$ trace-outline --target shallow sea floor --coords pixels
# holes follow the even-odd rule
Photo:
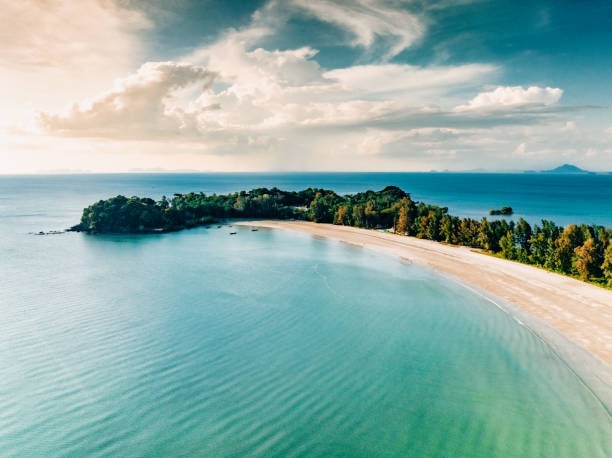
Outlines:
[[[602,405],[550,348],[503,311],[460,285],[418,267],[348,245],[289,232],[215,227],[154,236],[92,236],[72,234],[32,238],[15,252],[0,286],[2,325],[0,335],[0,455],[77,456],[277,455],[418,456],[608,456],[612,448],[612,421]]]

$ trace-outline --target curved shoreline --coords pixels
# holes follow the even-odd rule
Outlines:
[[[612,291],[531,266],[486,255],[470,248],[448,245],[432,241],[400,236],[388,233],[351,227],[298,221],[246,221],[237,224],[275,229],[292,230],[332,239],[381,252],[428,267],[459,281],[515,317],[552,348],[559,356],[593,392],[610,412],[612,411]]]

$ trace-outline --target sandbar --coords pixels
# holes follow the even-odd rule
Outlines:
[[[374,230],[301,221],[251,221],[239,223],[245,225],[297,231],[341,241],[351,245],[379,251],[435,270],[469,287],[515,317],[549,345],[605,405],[608,411],[612,411],[612,291],[565,276],[554,273],[532,266],[491,256],[478,250]]]

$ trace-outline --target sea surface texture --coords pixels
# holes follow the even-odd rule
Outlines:
[[[37,232],[62,229],[78,222],[83,206],[117,194],[159,197],[189,191],[225,193],[260,186],[299,189],[310,186],[328,187],[342,194],[397,184],[416,199],[448,206],[458,215],[473,215],[509,203],[527,217],[611,225],[612,176],[569,176],[573,189],[548,176],[506,175],[501,180],[482,175],[470,180],[450,174],[332,174],[252,175],[140,175],[0,177],[0,456],[538,456],[605,457],[612,451],[612,423],[609,413],[567,365],[526,327],[488,300],[460,284],[414,265],[346,244],[295,233],[221,225],[161,235],[129,236],[92,236],[77,233],[37,236]],[[481,196],[475,188],[496,185],[502,188]]]

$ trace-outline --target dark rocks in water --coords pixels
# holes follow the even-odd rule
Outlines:
[[[63,234],[71,231],[71,229],[67,229],[65,230],[53,230],[45,232],[45,231],[32,232],[29,234],[36,235],[52,235]]]

